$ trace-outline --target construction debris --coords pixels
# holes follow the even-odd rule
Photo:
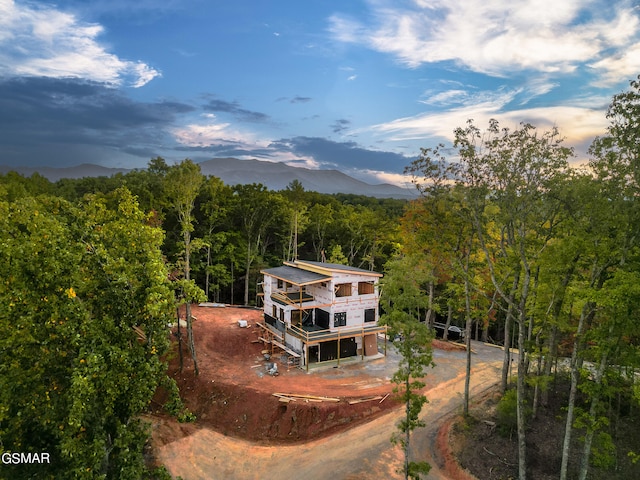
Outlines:
[[[292,401],[301,400],[307,402],[339,402],[340,398],[309,395],[299,394],[273,393],[272,395],[277,397],[281,399],[286,399],[287,402]]]
[[[350,405],[362,403],[375,400],[379,400],[383,398],[382,396],[375,396],[373,397],[366,397],[354,400],[352,400],[348,402]]]
[[[265,368],[267,373],[272,376],[277,376],[279,375],[278,371],[278,367],[276,363],[272,363],[270,362],[265,364]]]

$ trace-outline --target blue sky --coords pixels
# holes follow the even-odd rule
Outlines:
[[[228,156],[275,161],[312,168],[335,168],[369,182],[403,182],[402,171],[423,148],[450,141],[453,130],[471,118],[482,128],[493,118],[512,128],[525,120],[544,130],[556,124],[578,155],[576,161],[585,158],[587,145],[606,128],[605,112],[613,94],[623,91],[640,72],[640,9],[635,2],[608,0],[372,0],[354,1],[306,0],[241,1],[203,0],[65,0],[53,1],[0,0],[0,165],[70,166],[88,162],[111,167],[144,168],[152,157],[163,156],[170,164],[189,157],[196,161]]]

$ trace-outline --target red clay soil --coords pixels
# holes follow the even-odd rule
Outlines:
[[[451,434],[452,426],[456,419],[451,417],[442,425],[438,431],[436,443],[437,454],[443,464],[441,469],[446,475],[449,480],[478,480],[475,476],[463,468],[458,462],[455,451],[457,449],[452,444],[453,439]]]
[[[180,424],[168,418],[155,418],[156,430],[154,437],[156,444],[161,445],[189,435],[200,427],[211,428],[223,434],[263,444],[277,444],[302,442],[336,433],[359,423],[371,420],[398,405],[390,395],[381,402],[377,399],[350,405],[349,401],[380,397],[390,394],[393,387],[387,379],[354,373],[345,378],[345,367],[309,374],[296,367],[287,368],[281,361],[281,354],[273,355],[278,364],[279,375],[274,377],[266,373],[264,357],[261,352],[265,348],[258,338],[262,330],[255,326],[262,318],[262,312],[254,309],[233,307],[193,307],[193,314],[196,318],[193,325],[199,371],[199,376],[194,375],[193,364],[187,347],[183,344],[184,367],[180,373],[177,349],[170,362],[169,371],[176,381],[186,405],[197,417],[195,424]],[[284,403],[273,393],[321,396],[340,398],[338,402],[319,402],[300,400]],[[246,320],[248,328],[239,327],[239,320]]]
[[[262,351],[265,347],[258,340],[261,330],[255,325],[262,320],[262,312],[254,309],[234,307],[193,307],[193,314],[196,318],[193,325],[200,374],[196,378],[187,346],[183,344],[184,370],[180,373],[177,345],[169,363],[169,373],[175,378],[186,406],[197,416],[195,423],[180,423],[159,410],[148,417],[154,427],[149,463],[156,463],[155,453],[165,445],[187,437],[196,438],[198,433],[210,429],[227,436],[246,440],[256,445],[273,446],[302,443],[325,438],[377,418],[399,406],[391,394],[393,385],[389,380],[389,370],[380,369],[387,359],[370,360],[368,364],[373,366],[373,371],[363,372],[362,363],[351,365],[342,364],[339,369],[327,368],[309,374],[296,367],[287,368],[278,355],[273,358],[278,362],[279,376],[273,377],[267,374]],[[435,446],[441,463],[440,472],[445,476],[435,473],[428,478],[448,478],[456,480],[473,480],[473,476],[459,466],[452,451],[449,420],[439,431]],[[338,398],[337,402],[319,402],[299,400],[283,403],[274,393],[305,395]],[[382,457],[391,456],[375,468],[388,468],[399,463],[399,450],[390,448],[380,453]],[[443,350],[464,350],[464,346],[435,340],[432,347]],[[396,476],[393,469],[381,472],[379,478],[390,478]],[[248,325],[245,329],[239,326],[239,320],[245,320]],[[435,386],[430,383],[436,380],[430,376],[427,389]],[[238,448],[233,442],[230,448]],[[186,339],[185,328],[182,335]]]

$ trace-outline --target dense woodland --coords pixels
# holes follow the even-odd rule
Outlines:
[[[157,157],[145,169],[103,178],[66,179],[53,183],[36,174],[28,178],[12,173],[0,176],[0,401],[0,451],[52,451],[59,460],[42,478],[136,478],[146,475],[141,455],[145,432],[136,419],[160,384],[173,388],[160,358],[170,347],[165,325],[175,320],[176,305],[202,300],[249,305],[258,301],[260,269],[296,258],[342,263],[384,272],[382,307],[387,313],[400,310],[428,324],[437,319],[466,327],[467,335],[506,346],[501,391],[509,389],[510,346],[519,349],[515,379],[519,477],[527,479],[526,433],[538,410],[547,403],[547,385],[564,370],[570,378],[561,478],[587,478],[590,466],[606,467],[615,448],[624,448],[607,428],[640,401],[634,373],[640,362],[637,328],[640,306],[640,83],[633,81],[630,90],[614,97],[608,112],[609,130],[591,144],[588,163],[578,166],[556,129],[542,132],[524,122],[516,129],[503,128],[495,121],[480,129],[472,120],[455,131],[454,145],[425,148],[408,169],[422,195],[414,202],[347,195],[328,195],[305,191],[297,181],[277,193],[257,184],[228,186],[215,177],[205,177],[190,159],[172,166]],[[570,439],[577,434],[583,437],[582,467],[574,473],[568,470]],[[197,358],[189,325],[187,338],[194,364]],[[115,372],[129,371],[135,382],[123,381]],[[185,415],[174,397],[171,410]],[[36,475],[40,470],[23,468],[19,472]]]

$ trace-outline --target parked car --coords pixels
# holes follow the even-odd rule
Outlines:
[[[447,339],[454,341],[462,341],[464,338],[464,329],[454,325],[450,325],[448,328],[448,332]],[[439,322],[434,322],[434,329],[436,333],[436,338],[443,338],[446,325]]]

